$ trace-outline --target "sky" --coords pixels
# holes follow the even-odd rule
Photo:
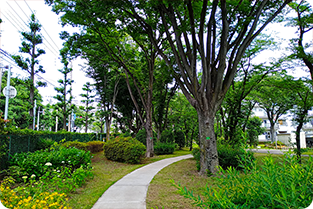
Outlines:
[[[39,88],[39,92],[43,97],[44,103],[53,102],[53,98],[57,93],[53,88],[60,85],[56,81],[62,78],[62,74],[57,70],[62,68],[63,66],[60,62],[59,55],[59,51],[62,47],[63,42],[59,37],[59,32],[64,31],[72,32],[75,30],[71,27],[63,27],[59,24],[60,20],[58,15],[51,11],[52,8],[45,4],[43,0],[0,0],[0,18],[2,18],[4,22],[0,24],[0,33],[1,31],[0,44],[1,48],[10,54],[19,54],[19,48],[21,45],[21,31],[28,30],[27,25],[30,15],[34,12],[42,26],[41,32],[44,38],[43,43],[39,46],[46,51],[46,54],[39,57],[40,63],[44,68],[47,73],[39,74],[48,85],[49,86]],[[279,43],[282,43],[280,51],[267,51],[262,53],[257,62],[262,62],[271,60],[271,57],[274,57],[285,52],[284,48],[288,46],[288,38],[296,37],[294,29],[286,27],[282,25],[275,25],[267,28],[266,33],[272,36],[280,37]],[[74,81],[72,94],[76,100],[81,100],[79,94],[81,94],[83,85],[88,81],[92,83],[91,79],[87,78],[79,65],[84,63],[84,61],[79,59],[72,62],[72,66],[73,70],[72,77]],[[18,68],[16,65],[13,65],[13,76],[19,75],[21,77],[26,77],[27,73]],[[309,74],[301,70],[292,73],[296,76],[308,76]],[[8,65],[7,59],[2,56],[0,59],[1,64]],[[313,41],[313,32],[308,34],[307,40]],[[313,0],[307,1],[313,5]]]
[[[41,95],[43,96],[44,104],[54,101],[53,97],[58,93],[53,88],[59,86],[57,80],[63,79],[62,74],[57,70],[63,68],[63,64],[60,62],[59,51],[62,47],[63,42],[59,37],[59,33],[62,31],[74,32],[75,30],[71,27],[62,27],[59,23],[59,16],[50,10],[53,8],[45,4],[43,0],[0,0],[0,17],[4,21],[0,25],[1,36],[0,39],[0,44],[1,48],[10,54],[23,54],[18,52],[21,45],[22,39],[21,31],[29,31],[28,26],[27,25],[30,19],[30,15],[34,12],[36,17],[42,26],[41,31],[43,38],[43,43],[37,46],[45,50],[46,54],[39,56],[39,62],[43,66],[46,73],[42,74],[39,74],[47,84],[47,87],[42,87],[38,88]],[[81,94],[83,85],[88,81],[92,82],[92,80],[86,77],[84,71],[83,73],[79,64],[85,64],[83,60],[79,59],[72,61],[72,69],[73,67],[72,79],[74,80],[72,93],[75,100],[81,100],[79,94]],[[27,77],[27,72],[20,69],[14,64],[12,70],[13,76],[19,75],[19,77]],[[3,65],[9,65],[8,58],[1,56],[0,61]]]

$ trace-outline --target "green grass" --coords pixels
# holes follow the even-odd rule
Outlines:
[[[161,160],[166,158],[175,157],[192,153],[186,149],[182,150],[176,151],[170,155],[162,155],[147,159],[142,162],[142,164],[137,164],[135,165],[110,161],[105,158],[103,152],[100,152],[93,155],[92,163],[94,176],[93,180],[88,181],[83,187],[79,188],[76,192],[69,195],[69,202],[70,206],[74,209],[90,209],[108,188],[124,176],[129,173],[147,164]]]

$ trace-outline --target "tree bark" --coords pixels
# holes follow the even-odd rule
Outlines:
[[[215,133],[214,130],[214,120],[215,114],[208,112],[210,111],[205,111],[197,110],[199,123],[200,146],[200,174],[204,176],[208,174],[213,174],[217,171],[219,163],[218,158],[216,139]]]

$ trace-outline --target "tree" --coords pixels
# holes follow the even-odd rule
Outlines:
[[[291,84],[289,86],[290,91],[294,91],[297,95],[297,97],[295,101],[294,100],[295,107],[291,111],[294,115],[294,121],[295,121],[297,125],[296,130],[296,139],[297,155],[300,162],[301,164],[301,156],[300,137],[300,133],[304,123],[308,121],[308,112],[313,106],[312,81],[304,80],[300,79],[295,81]]]
[[[90,124],[93,116],[94,114],[95,113],[91,112],[94,108],[95,109],[92,105],[92,104],[94,101],[94,99],[95,95],[92,95],[93,89],[92,91],[90,82],[86,82],[88,83],[84,84],[82,90],[86,92],[82,94],[79,95],[81,96],[85,99],[81,100],[82,103],[86,103],[84,104],[87,106],[83,107],[83,111],[85,112],[84,116],[85,122],[85,133],[87,133],[88,128],[88,124]]]
[[[65,23],[76,25],[82,22],[72,21],[73,16],[77,15],[76,19],[85,20],[89,16],[94,19],[93,25],[99,25],[107,22],[113,18],[112,25],[117,24],[118,29],[129,31],[134,31],[138,34],[142,34],[141,38],[150,37],[144,43],[151,43],[166,63],[173,71],[175,78],[187,99],[196,110],[198,115],[200,142],[200,173],[206,176],[207,170],[211,173],[217,172],[218,160],[216,142],[214,130],[214,119],[230,86],[236,72],[239,62],[248,46],[261,32],[283,9],[292,0],[256,1],[237,0],[233,1],[175,1],[134,1],[130,0],[118,1],[89,1],[85,4],[80,1],[45,0],[54,6],[53,11],[64,12],[62,18]],[[144,124],[147,128],[147,141],[150,134],[149,122]],[[199,71],[203,71],[200,80],[197,78]],[[201,68],[196,67],[198,58]],[[147,147],[148,157],[149,152]]]
[[[29,57],[25,59],[19,55],[12,55],[12,57],[20,68],[28,72],[30,77],[29,81],[30,80],[28,88],[29,88],[30,96],[29,100],[30,104],[29,112],[31,119],[34,115],[33,110],[34,105],[35,85],[35,75],[39,73],[45,73],[43,66],[40,65],[36,67],[39,63],[38,57],[46,52],[42,49],[38,49],[37,46],[42,43],[42,38],[40,34],[41,26],[36,19],[34,14],[31,15],[31,20],[29,23],[30,32],[21,32],[23,39],[22,45],[19,51],[22,53],[28,54]],[[37,83],[37,87],[44,86],[47,84],[40,81]],[[32,129],[32,124],[29,124],[29,128]]]
[[[11,86],[15,87],[17,91],[17,93],[16,97],[10,99],[8,113],[8,119],[12,120],[12,125],[23,129],[33,125],[33,119],[29,114],[30,105],[29,101],[30,95],[28,92],[29,80],[27,80],[21,79],[17,77],[13,78],[11,76]],[[37,105],[41,105],[42,100],[38,90],[36,88],[34,93],[35,93],[34,97],[37,101]],[[3,94],[2,94],[0,98],[0,109],[3,113],[4,112],[5,106],[5,98]],[[7,72],[5,72],[2,81],[2,86],[6,85]]]
[[[309,47],[312,46],[308,44],[304,44],[304,38],[305,34],[306,34],[313,29],[313,11],[311,6],[307,1],[303,0],[299,1],[295,1],[289,4],[290,7],[296,12],[297,16],[293,18],[289,19],[289,25],[294,26],[298,28],[298,38],[291,39],[291,48],[293,52],[294,53],[290,55],[290,59],[291,58],[302,60],[305,65],[309,70],[311,75],[311,80],[313,80],[313,59],[312,52],[309,52]]]
[[[274,142],[276,141],[275,129],[275,125],[280,117],[293,107],[296,97],[295,93],[286,87],[291,82],[295,79],[291,76],[285,76],[273,75],[268,77],[262,81],[260,86],[255,93],[254,97],[257,102],[262,109],[266,112],[268,120],[270,121],[270,133],[271,141]]]
[[[247,122],[246,128],[247,128],[246,130],[248,143],[249,143],[251,147],[253,146],[257,146],[258,144],[258,136],[264,132],[264,128],[262,126],[261,128],[262,122],[262,121],[259,117],[253,116],[255,117],[250,117]]]
[[[54,87],[58,94],[54,97],[54,98],[58,100],[57,106],[60,110],[59,114],[63,117],[62,118],[63,129],[66,130],[66,125],[67,119],[71,113],[73,107],[68,105],[71,104],[72,98],[72,97],[71,93],[72,89],[67,89],[67,87],[73,83],[73,80],[72,80],[68,78],[68,74],[72,71],[72,68],[69,68],[68,65],[69,64],[65,56],[61,51],[62,57],[62,63],[64,64],[64,68],[59,70],[63,75],[63,80],[61,79],[57,81],[60,85],[60,87]]]

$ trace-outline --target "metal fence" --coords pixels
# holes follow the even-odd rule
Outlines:
[[[78,134],[80,133],[75,134],[71,133],[72,134],[54,134],[32,135],[0,135],[0,166],[1,170],[7,168],[10,157],[16,153],[27,152],[33,152],[41,148],[40,144],[43,139],[49,139],[56,142],[65,141],[77,141],[81,142],[96,141],[102,140],[105,138],[105,134]]]

